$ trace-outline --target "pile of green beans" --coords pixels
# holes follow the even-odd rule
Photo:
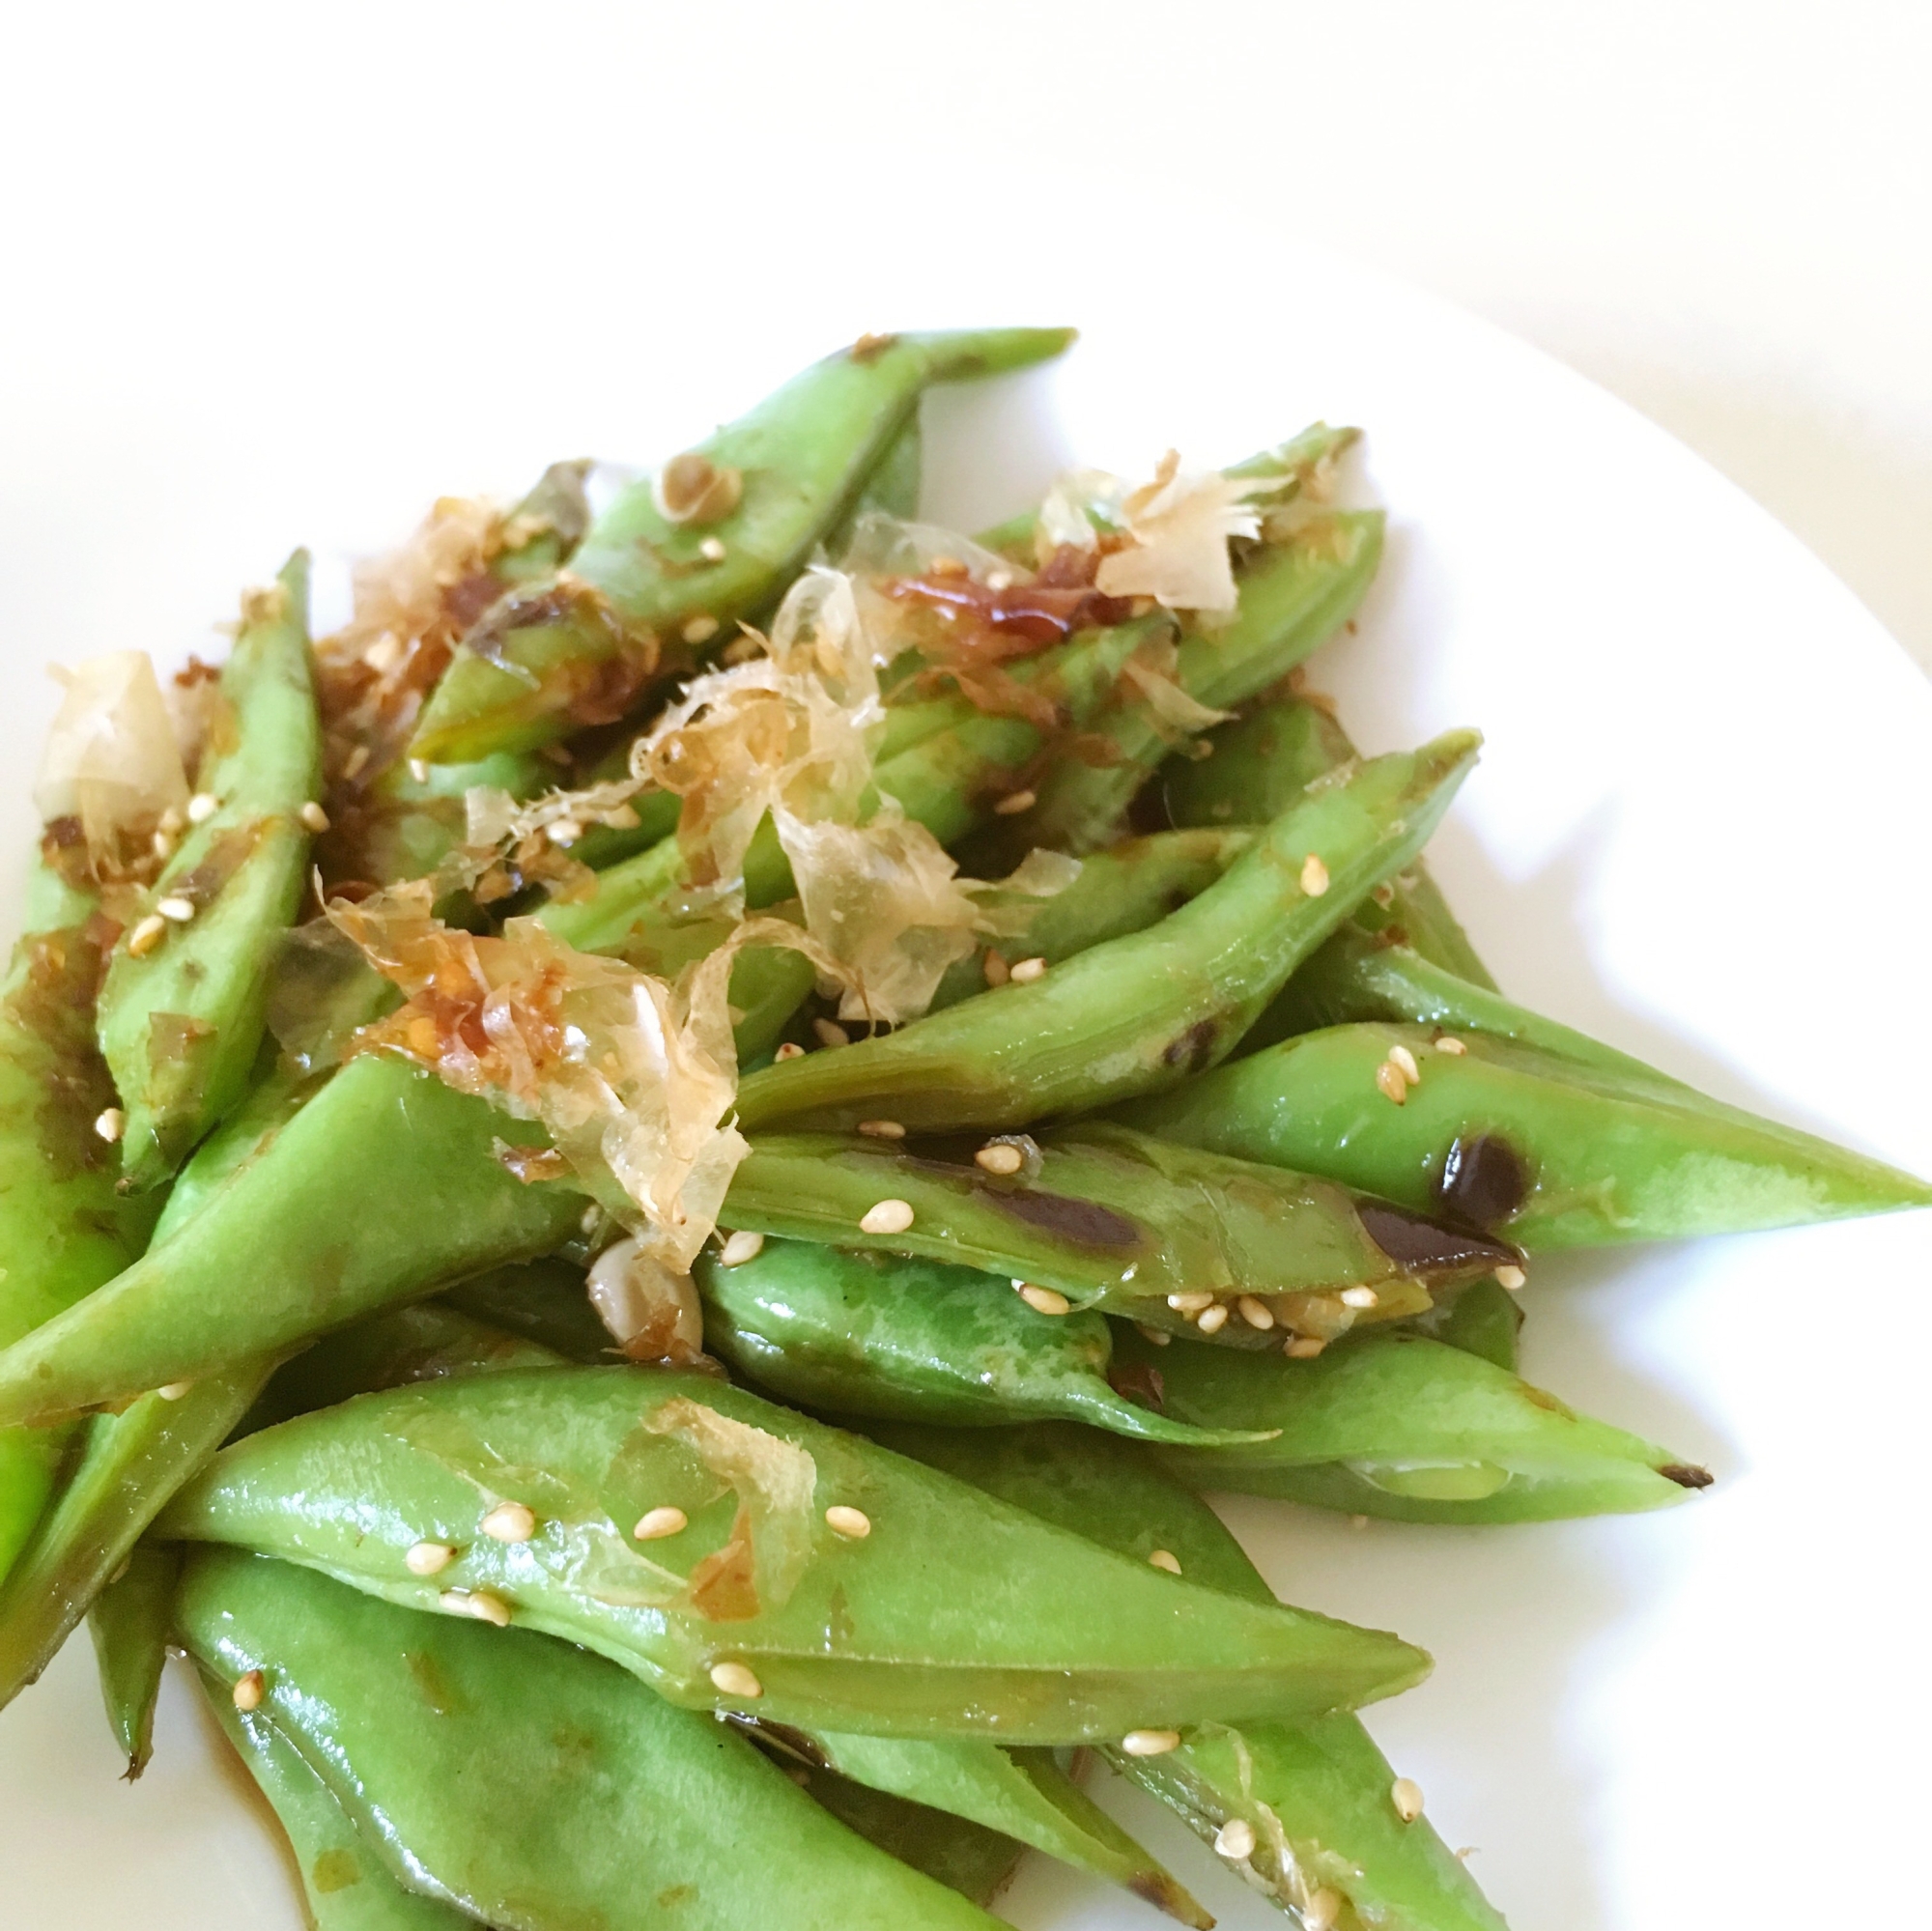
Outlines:
[[[990,1927],[987,1905],[1031,1848],[1201,1928],[1213,1918],[1074,1778],[1089,1751],[1159,1802],[1304,1931],[1500,1931],[1502,1922],[1354,1713],[1427,1674],[1411,1644],[1280,1603],[1200,1495],[1223,1490],[1417,1524],[1496,1525],[1673,1506],[1713,1480],[1690,1457],[1576,1412],[1518,1373],[1526,1263],[1548,1248],[1729,1233],[1932,1204],[1932,1185],[1694,1091],[1505,997],[1425,868],[1424,847],[1478,759],[1473,730],[1365,760],[1296,669],[1358,610],[1380,556],[1380,515],[1325,503],[1330,469],[1354,434],[1317,426],[1227,472],[1267,490],[1232,555],[1239,607],[1217,619],[1101,594],[1105,557],[1139,542],[1133,501],[1093,500],[1094,542],[1042,551],[1033,511],[872,592],[926,601],[1002,668],[989,686],[931,628],[900,637],[861,811],[895,809],[975,869],[1054,849],[1081,860],[1071,883],[981,929],[916,1018],[852,1038],[799,950],[750,943],[728,962],[743,1156],[680,1296],[676,1344],[601,1319],[625,1234],[605,1177],[573,1168],[527,1104],[448,1084],[380,1023],[397,999],[304,896],[311,875],[349,901],[404,882],[482,940],[533,916],[553,945],[675,980],[733,937],[676,793],[646,787],[526,873],[459,872],[467,792],[611,783],[680,686],[870,518],[917,508],[922,391],[1059,355],[1067,330],[866,337],[589,517],[580,465],[557,465],[508,519],[484,569],[446,591],[446,667],[380,743],[355,741],[331,696],[363,675],[310,642],[304,556],[246,607],[183,819],[157,829],[147,873],[88,871],[72,820],[49,826],[0,1004],[0,1703],[30,1685],[84,1618],[129,1775],[149,1763],[164,1657],[177,1647],[288,1836],[321,1931]],[[742,905],[808,921],[770,818],[743,858]]]

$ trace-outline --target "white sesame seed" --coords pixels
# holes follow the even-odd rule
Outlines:
[[[703,644],[716,636],[720,628],[719,619],[708,614],[700,614],[688,619],[682,628],[680,635],[685,642],[694,646]]]
[[[997,592],[1011,586],[1014,580],[1011,571],[998,569],[988,573],[985,582],[988,588]]]
[[[175,837],[163,829],[158,829],[152,835],[151,847],[154,856],[164,861],[172,857],[176,846]]]
[[[997,802],[992,809],[996,815],[1017,815],[1030,809],[1037,803],[1037,793],[1030,789],[1024,789],[1008,795]]]
[[[1402,1073],[1409,1086],[1419,1084],[1420,1076],[1419,1066],[1411,1050],[1405,1044],[1399,1042],[1389,1048],[1388,1059]]]
[[[1236,1817],[1227,1820],[1216,1833],[1213,1844],[1215,1850],[1222,1858],[1243,1862],[1254,1854],[1257,1839],[1253,1827],[1243,1818]]]
[[[1406,1776],[1397,1778],[1391,1787],[1391,1802],[1398,1816],[1404,1823],[1412,1823],[1422,1816],[1424,1808],[1423,1793],[1415,1781]]]
[[[679,1534],[688,1526],[688,1517],[682,1509],[670,1504],[651,1509],[640,1518],[634,1530],[634,1539],[640,1541],[651,1541],[663,1539]]]
[[[367,745],[357,745],[351,752],[344,765],[344,777],[351,781],[355,780],[366,766],[371,756],[371,748]]]
[[[1399,1067],[1389,1060],[1385,1060],[1377,1067],[1376,1082],[1378,1089],[1385,1096],[1398,1105],[1406,1103],[1408,1088],[1407,1083]]]
[[[413,757],[408,760],[408,767],[412,781],[419,784],[426,782],[428,776],[428,762],[420,757]]]
[[[829,1048],[842,1047],[850,1043],[849,1035],[844,1028],[831,1019],[819,1017],[812,1021],[813,1031],[822,1045]]]
[[[186,822],[181,809],[171,804],[162,812],[157,822],[158,830],[171,838],[179,837]]]
[[[760,1697],[763,1692],[760,1681],[750,1668],[741,1662],[725,1661],[713,1665],[709,1672],[711,1683],[724,1695],[739,1699],[749,1700]]]
[[[1180,1740],[1178,1731],[1155,1729],[1139,1729],[1127,1733],[1122,1740],[1122,1748],[1128,1756],[1147,1757],[1167,1753],[1178,1747]]]
[[[203,792],[191,796],[186,807],[186,817],[190,824],[198,825],[204,822],[218,809],[218,801],[214,795]]]
[[[1156,1548],[1151,1552],[1148,1558],[1151,1565],[1167,1573],[1178,1576],[1182,1573],[1179,1561],[1172,1552],[1164,1548]]]
[[[583,837],[583,827],[577,819],[568,816],[553,821],[546,829],[546,837],[551,844],[566,850]]]
[[[1302,1920],[1304,1931],[1332,1931],[1338,1920],[1342,1903],[1341,1895],[1332,1888],[1324,1887],[1310,1893],[1302,1908]]]
[[[98,1137],[110,1145],[118,1142],[123,1136],[126,1126],[126,1116],[124,1111],[117,1107],[108,1107],[98,1115],[94,1122],[94,1130]]]
[[[1319,855],[1312,853],[1307,856],[1300,873],[1300,884],[1302,892],[1310,896],[1321,896],[1329,889],[1330,879],[1328,869]]]
[[[1166,1298],[1167,1304],[1172,1310],[1185,1314],[1197,1314],[1214,1303],[1214,1294],[1208,1291],[1185,1291],[1168,1294]]]
[[[984,1171],[997,1176],[1009,1176],[1019,1171],[1025,1163],[1025,1155],[1019,1147],[1010,1143],[997,1142],[980,1148],[974,1155],[975,1163]]]
[[[439,1606],[446,1612],[487,1622],[497,1628],[508,1627],[512,1619],[511,1607],[502,1599],[488,1591],[447,1590],[438,1597]]]
[[[1323,1352],[1326,1343],[1321,1337],[1296,1335],[1285,1343],[1284,1351],[1288,1357],[1297,1359],[1314,1359]]]
[[[457,1551],[452,1545],[432,1541],[420,1541],[412,1546],[405,1554],[405,1565],[413,1576],[428,1577],[440,1573],[454,1561]]]
[[[1066,1315],[1070,1310],[1070,1302],[1065,1294],[1048,1287],[1025,1282],[1016,1290],[1024,1302],[1041,1316],[1058,1317]]]
[[[927,576],[942,579],[967,575],[967,565],[957,557],[943,554],[933,557],[927,565]]]
[[[1377,1290],[1367,1286],[1354,1286],[1342,1291],[1339,1297],[1343,1305],[1352,1309],[1361,1310],[1374,1309],[1378,1303],[1379,1297]]]
[[[1271,1329],[1275,1323],[1274,1314],[1264,1301],[1251,1294],[1244,1294],[1238,1298],[1236,1306],[1244,1321],[1250,1326],[1263,1331]]]
[[[1462,1056],[1467,1053],[1466,1043],[1455,1036],[1442,1036],[1435,1041],[1435,1050],[1454,1056]]]
[[[1012,983],[1022,984],[1036,982],[1044,977],[1048,969],[1047,961],[1041,956],[1033,956],[1014,963],[1010,969],[1009,977]]]
[[[780,1063],[804,1057],[805,1048],[799,1043],[792,1041],[781,1042],[774,1052],[774,1063]]]
[[[192,921],[196,909],[193,901],[184,896],[171,895],[156,901],[156,912],[170,923],[184,923]]]
[[[732,1233],[724,1242],[721,1254],[722,1264],[733,1267],[744,1264],[757,1258],[764,1247],[766,1236],[762,1233],[742,1230]]]
[[[870,1519],[864,1512],[854,1507],[843,1505],[835,1505],[825,1510],[825,1519],[829,1526],[839,1536],[853,1540],[862,1540],[869,1536],[871,1529]]]
[[[1217,1302],[1201,1313],[1196,1323],[1199,1332],[1208,1335],[1217,1333],[1229,1320],[1229,1310],[1226,1304]]]
[[[393,633],[386,631],[363,652],[363,662],[380,676],[386,676],[398,667],[404,657],[405,645]]]
[[[856,1129],[861,1135],[880,1139],[896,1141],[905,1139],[906,1129],[903,1124],[895,1121],[880,1119],[860,1122]]]
[[[983,976],[988,986],[994,988],[1006,985],[1010,979],[1010,969],[1003,955],[999,951],[989,949],[985,953],[982,965]]]
[[[1165,1331],[1141,1322],[1136,1322],[1135,1327],[1142,1339],[1151,1345],[1159,1348],[1164,1348],[1171,1345],[1174,1336]]]
[[[264,1672],[258,1668],[249,1670],[237,1679],[232,1691],[233,1706],[244,1714],[258,1709],[264,1700],[266,1688]]]
[[[327,813],[320,803],[311,800],[303,803],[298,813],[302,824],[311,832],[318,835],[325,833],[329,829],[330,822]]]
[[[522,1544],[530,1541],[536,1533],[537,1521],[533,1511],[522,1502],[506,1501],[492,1508],[483,1518],[479,1526],[483,1534],[496,1541],[506,1544]]]
[[[159,1399],[170,1403],[179,1401],[185,1398],[194,1385],[192,1379],[183,1379],[163,1384],[155,1391]]]
[[[915,1214],[911,1204],[899,1199],[887,1199],[876,1204],[863,1216],[859,1224],[862,1232],[877,1235],[893,1235],[904,1233],[914,1225]]]
[[[1507,1264],[1494,1268],[1494,1279],[1509,1292],[1519,1292],[1526,1283],[1526,1274],[1523,1268],[1515,1264]]]
[[[698,554],[705,560],[714,564],[723,562],[727,555],[726,546],[721,538],[712,536],[704,539],[698,546]]]
[[[602,1213],[602,1208],[593,1203],[584,1211],[580,1220],[580,1229],[585,1235],[594,1235],[599,1225]]]
[[[167,922],[162,917],[152,914],[143,918],[134,925],[128,939],[128,950],[132,956],[143,956],[155,949],[166,931]]]

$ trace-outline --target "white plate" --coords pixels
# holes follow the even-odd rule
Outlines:
[[[1143,472],[1171,441],[1200,459],[1231,459],[1321,414],[1370,429],[1362,486],[1392,510],[1390,559],[1354,636],[1320,665],[1364,745],[1381,750],[1466,721],[1487,729],[1490,750],[1431,853],[1448,894],[1511,992],[1724,1096],[1932,1172],[1922,1006],[1932,925],[1931,690],[1846,591],[1752,504],[1657,430],[1570,374],[1467,318],[1324,258],[1277,251],[1218,304],[1200,293],[1137,303],[1082,297],[1108,249],[1093,226],[1076,264],[1023,275],[1010,302],[956,294],[957,255],[886,264],[849,250],[830,285],[807,238],[781,241],[763,279],[792,298],[668,313],[639,270],[615,269],[554,370],[456,322],[434,368],[330,364],[313,316],[203,339],[205,316],[161,323],[179,380],[112,422],[54,405],[82,393],[79,366],[43,371],[7,460],[40,481],[33,539],[0,530],[7,866],[18,873],[31,757],[52,696],[39,664],[135,642],[179,655],[298,539],[330,555],[391,540],[440,489],[517,490],[544,460],[585,446],[640,464],[668,451],[819,350],[885,318],[1083,320],[1089,338],[1060,371],[934,404],[928,512],[967,524],[1015,506],[1068,455]],[[1927,1215],[1541,1264],[1528,1291],[1527,1368],[1578,1405],[1712,1464],[1718,1488],[1666,1516],[1480,1532],[1373,1525],[1236,1502],[1229,1515],[1284,1595],[1426,1642],[1437,1674],[1371,1722],[1519,1927],[1638,1931],[1792,1921],[1893,1922],[1918,1884],[1929,1674],[1918,1607]],[[25,1931],[279,1931],[299,1921],[282,1861],[173,1683],[149,1776],[121,1786],[81,1640],[0,1722],[0,1807],[11,1844],[5,1921]],[[1037,1862],[1002,1909],[1041,1931],[1151,1923],[1144,1907]],[[1143,1803],[1118,1803],[1232,1927],[1280,1924]]]

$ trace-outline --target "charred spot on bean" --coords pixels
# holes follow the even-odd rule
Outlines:
[[[1715,1478],[1710,1471],[1694,1464],[1666,1463],[1656,1471],[1665,1479],[1688,1491],[1700,1491],[1713,1485]]]
[[[1163,1050],[1161,1057],[1165,1065],[1181,1068],[1190,1073],[1205,1070],[1210,1063],[1216,1037],[1216,1026],[1213,1020],[1205,1018],[1196,1022]]]
[[[1151,1364],[1115,1362],[1109,1366],[1107,1377],[1110,1386],[1124,1399],[1157,1414],[1164,1413],[1164,1379],[1159,1370]]]
[[[1169,1917],[1184,1923],[1195,1921],[1193,1912],[1186,1908],[1193,1904],[1191,1897],[1173,1878],[1161,1871],[1140,1871],[1127,1880],[1127,1888]]]
[[[1530,1190],[1530,1175],[1522,1155],[1507,1141],[1495,1134],[1458,1136],[1447,1150],[1437,1190],[1443,1208],[1458,1220],[1477,1229],[1492,1230],[1506,1222],[1522,1207]]]
[[[980,1189],[987,1201],[1010,1216],[1050,1235],[1082,1246],[1111,1250],[1135,1250],[1142,1244],[1142,1230],[1136,1222],[1094,1203],[1025,1187],[991,1184]]]
[[[1409,1272],[1477,1268],[1485,1270],[1517,1258],[1516,1251],[1500,1242],[1381,1203],[1366,1202],[1359,1204],[1356,1214],[1369,1239],[1391,1261]]]

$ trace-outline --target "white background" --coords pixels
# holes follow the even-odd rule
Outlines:
[[[1555,351],[1675,428],[1771,503],[1932,662],[1932,197],[1931,32],[1901,9],[1481,7],[713,8],[661,27],[647,9],[73,9],[12,27],[0,156],[8,188],[0,342],[0,737],[15,761],[0,812],[24,830],[25,756],[53,696],[37,665],[124,643],[179,655],[303,538],[339,552],[392,542],[437,490],[515,491],[551,457],[583,451],[648,461],[860,328],[982,319],[1079,320],[1090,345],[1054,385],[1061,435],[1098,461],[1143,466],[1172,432],[1205,459],[1234,455],[1319,411],[1368,417],[1371,483],[1395,509],[1399,535],[1356,649],[1330,672],[1372,748],[1470,719],[1492,747],[1435,854],[1446,885],[1513,991],[1726,1095],[1932,1169],[1918,1036],[1927,932],[1926,691],[1874,627],[1723,490],[1553,371],[1324,257],[1325,248],[1432,286]],[[1660,1519],[1432,1540],[1303,1519],[1264,1556],[1286,1594],[1414,1634],[1443,1660],[1432,1684],[1375,1721],[1521,1931],[1685,1931],[1723,1922],[1910,1921],[1928,1686],[1915,1616],[1922,1478],[1909,1453],[1927,1322],[1919,1236],[1902,1221],[1538,1269],[1530,1363],[1563,1393],[1719,1468],[1712,1498]],[[184,1704],[164,1711],[163,1758],[137,1792],[116,1790],[79,1651],[0,1721],[0,1803],[22,1843],[12,1900],[25,1928],[292,1924],[273,1855],[252,1834],[214,1831]],[[1019,1905],[1054,1931],[1145,1920],[1037,1873]],[[1070,451],[1015,404],[1008,489]],[[1012,504],[974,500],[955,472],[949,506],[963,524]],[[1887,1337],[1848,1367],[1844,1335]]]

